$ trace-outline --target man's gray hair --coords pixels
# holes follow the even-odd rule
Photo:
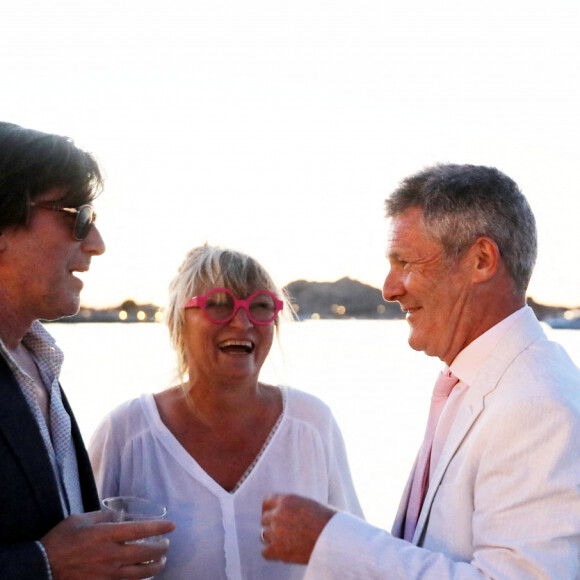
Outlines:
[[[385,201],[386,214],[388,218],[396,217],[412,207],[419,207],[422,212],[422,221],[427,235],[442,245],[446,258],[457,259],[462,256],[480,236],[487,236],[495,242],[513,280],[516,291],[525,293],[535,264],[537,253],[537,234],[535,220],[529,204],[516,183],[506,175],[492,167],[450,164],[439,164],[423,170],[403,180],[398,187]]]

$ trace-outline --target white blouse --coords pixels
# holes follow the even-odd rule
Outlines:
[[[180,444],[161,420],[153,397],[150,393],[123,404],[106,417],[97,429],[89,445],[89,451],[101,497],[120,495],[133,495],[145,497],[167,506],[168,518],[176,523],[176,529],[170,536],[170,546],[165,569],[156,580],[295,580],[304,578],[305,566],[266,561],[261,555],[260,524],[262,502],[265,496],[275,492],[300,494],[361,516],[362,512],[353,485],[342,436],[329,408],[314,396],[285,386],[282,390],[284,402],[283,412],[257,459],[241,484],[232,492],[226,491],[207,474]]]

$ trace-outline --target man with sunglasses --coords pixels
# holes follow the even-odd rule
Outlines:
[[[75,274],[88,271],[92,257],[102,254],[106,248],[94,222],[96,217],[91,204],[103,185],[98,163],[91,155],[79,149],[67,138],[26,129],[13,124],[0,122],[0,468],[2,475],[0,490],[0,575],[4,580],[144,578],[153,576],[163,568],[168,542],[129,544],[124,543],[172,531],[173,524],[165,522],[111,524],[103,521],[89,461],[74,417],[58,381],[63,355],[39,320],[51,320],[75,314],[79,310],[82,282]]]

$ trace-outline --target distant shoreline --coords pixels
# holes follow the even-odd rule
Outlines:
[[[299,280],[292,282],[284,288],[298,320],[323,319],[402,319],[406,316],[397,303],[383,301],[381,290],[353,279],[346,277],[333,282],[314,282]],[[154,304],[138,304],[129,298],[118,306],[109,308],[91,308],[82,306],[76,315],[59,319],[55,322],[73,323],[108,322],[139,323],[144,322],[160,322],[162,318],[162,308]],[[580,307],[570,309],[566,307],[540,304],[528,296],[527,303],[534,311],[538,319],[546,322],[555,328],[580,328]]]

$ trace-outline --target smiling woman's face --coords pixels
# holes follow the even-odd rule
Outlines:
[[[251,384],[257,384],[260,370],[272,346],[275,324],[255,325],[250,321],[245,310],[240,308],[232,320],[227,323],[219,324],[212,322],[206,318],[200,308],[188,308],[185,312],[185,320],[183,336],[189,371],[190,381],[210,384],[214,382],[226,382],[233,384],[247,382]]]

